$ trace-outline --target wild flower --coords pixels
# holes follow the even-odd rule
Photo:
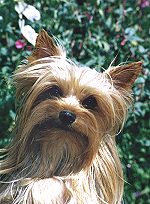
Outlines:
[[[21,49],[25,47],[26,46],[26,42],[20,39],[16,41],[15,44],[15,45],[17,49]]]
[[[33,45],[35,45],[35,41],[36,41],[37,34],[33,28],[29,25],[25,25],[25,21],[24,16],[29,20],[32,22],[34,22],[36,20],[40,20],[41,16],[39,11],[33,6],[26,3],[22,1],[20,3],[19,1],[17,5],[15,5],[15,9],[19,16],[19,22],[18,20],[19,27],[23,36],[25,37],[27,41]]]

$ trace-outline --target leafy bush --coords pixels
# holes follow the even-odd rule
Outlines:
[[[123,0],[121,4],[118,0],[103,1],[99,0],[86,1],[78,0],[65,1],[53,0],[45,0],[40,1],[38,0],[31,3],[41,12],[41,20],[32,22],[25,18],[26,23],[32,26],[38,32],[42,27],[51,32],[61,40],[67,49],[68,56],[75,59],[89,66],[98,70],[108,67],[110,63],[114,60],[114,65],[128,61],[135,61],[142,60],[144,68],[142,74],[136,82],[134,89],[135,101],[134,109],[130,114],[123,133],[117,137],[118,147],[123,164],[124,171],[126,179],[124,198],[125,203],[133,203],[144,204],[150,202],[148,195],[150,191],[148,183],[150,174],[147,153],[149,149],[150,143],[149,137],[150,133],[150,102],[149,104],[150,92],[149,88],[150,80],[149,74],[150,52],[150,37],[149,33],[150,11],[150,3],[148,0],[130,1]],[[14,125],[15,112],[14,101],[14,91],[11,82],[11,75],[20,62],[22,60],[29,55],[31,49],[31,45],[21,34],[18,23],[19,18],[15,9],[16,1],[9,1],[3,0],[0,4],[0,58],[1,69],[0,72],[0,136],[0,146],[3,147],[9,142],[9,137]],[[32,1],[25,1],[30,4]]]

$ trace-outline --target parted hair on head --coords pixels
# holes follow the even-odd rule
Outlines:
[[[142,68],[142,62],[134,62],[117,66],[110,67],[102,73],[90,68],[81,66],[67,58],[65,49],[54,36],[49,36],[45,30],[41,30],[36,40],[36,44],[34,49],[26,64],[20,66],[16,71],[13,78],[16,89],[16,116],[15,127],[12,140],[6,148],[1,150],[2,156],[0,162],[0,203],[3,204],[101,204],[119,204],[122,200],[124,182],[121,163],[117,151],[115,137],[122,129],[127,118],[128,110],[132,104],[132,87]]]

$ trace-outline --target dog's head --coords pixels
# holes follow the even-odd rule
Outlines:
[[[35,48],[32,54],[29,58],[29,63],[23,66],[15,72],[14,80],[16,84],[16,94],[18,106],[16,134],[16,138],[14,141],[14,146],[16,149],[15,158],[19,169],[22,166],[24,170],[29,166],[31,175],[46,177],[55,175],[64,176],[78,173],[83,170],[89,169],[98,152],[100,145],[103,141],[106,135],[110,135],[114,136],[117,131],[122,127],[126,118],[128,107],[131,102],[131,88],[133,83],[141,70],[141,62],[133,63],[110,68],[103,73],[99,73],[95,70],[78,65],[66,58],[64,49],[59,45],[54,42],[53,38],[49,36],[43,29],[38,35]],[[32,164],[34,161],[34,167]]]

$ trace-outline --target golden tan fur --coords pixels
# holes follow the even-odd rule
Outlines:
[[[16,88],[17,114],[16,121],[15,136],[11,144],[6,149],[2,150],[4,156],[0,163],[0,172],[3,176],[0,185],[0,203],[27,204],[101,204],[105,203],[112,204],[117,204],[121,203],[123,191],[123,177],[121,165],[116,148],[115,140],[115,136],[122,128],[127,116],[128,109],[132,101],[131,92],[131,88],[134,82],[141,70],[141,62],[133,63],[110,68],[103,73],[99,73],[89,68],[80,67],[71,61],[66,59],[64,50],[54,43],[53,40],[43,29],[38,36],[34,52],[29,58],[30,63],[19,68],[14,75],[14,80]],[[59,121],[58,116],[62,110],[68,110],[76,114],[76,120],[67,129],[61,128],[56,125]],[[61,89],[63,93],[62,97],[43,100],[38,103],[37,98],[46,90],[56,84]],[[83,105],[83,101],[90,96],[95,96],[97,105],[94,110],[86,109]]]

